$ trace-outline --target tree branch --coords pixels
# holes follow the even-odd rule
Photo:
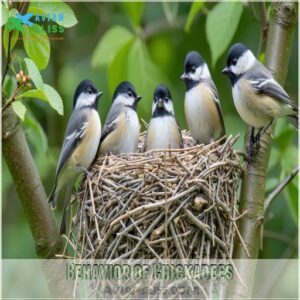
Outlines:
[[[12,96],[6,101],[2,107],[1,112],[3,113],[6,108],[16,100],[16,97],[19,91],[21,90],[22,86],[20,86],[16,88]]]
[[[266,6],[265,2],[258,2],[260,17],[261,31],[260,36],[259,49],[258,47],[257,57],[259,57],[262,52],[265,51],[268,33],[269,26],[267,18],[266,7]]]
[[[21,126],[19,120],[10,105],[3,113],[2,118],[2,144],[3,154],[11,173],[18,195],[20,199],[34,239],[37,255],[41,258],[53,258],[63,248],[57,226],[47,203],[47,198],[43,186],[32,157]]]
[[[272,142],[271,134],[274,127],[268,130],[261,138],[260,143],[260,148],[252,163],[248,165],[244,173],[242,184],[240,199],[240,212],[249,211],[239,222],[239,230],[242,235],[250,256],[248,256],[243,246],[238,239],[236,239],[234,251],[234,258],[240,259],[236,267],[243,280],[248,286],[246,290],[235,277],[231,284],[230,295],[231,298],[251,298],[253,284],[255,273],[255,267],[249,258],[257,260],[262,239],[264,214],[265,185]],[[289,54],[292,43],[293,34],[297,18],[297,4],[293,2],[276,2],[271,5],[271,16],[266,48],[266,58],[265,65],[272,73],[276,80],[282,84],[285,82],[287,71],[289,58]],[[245,145],[249,140],[249,127],[245,139]]]
[[[279,185],[271,192],[265,200],[264,207],[264,209],[265,213],[271,203],[277,196],[289,183],[298,173],[299,171],[299,167],[297,166]]]

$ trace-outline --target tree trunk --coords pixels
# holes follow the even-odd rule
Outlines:
[[[272,142],[272,135],[274,127],[269,130],[261,137],[260,148],[252,163],[247,165],[242,181],[242,186],[240,200],[240,212],[248,211],[239,223],[239,230],[249,253],[249,257],[244,247],[237,237],[234,252],[234,258],[241,259],[237,264],[237,268],[242,279],[247,287],[245,289],[237,277],[232,283],[230,296],[234,298],[251,298],[253,284],[255,272],[255,262],[249,259],[257,259],[262,245],[263,233],[265,190],[265,185]],[[297,21],[297,4],[292,2],[276,2],[272,4],[271,11],[270,24],[267,41],[265,66],[270,70],[274,77],[280,84],[284,84],[288,68],[289,57],[295,25]],[[249,140],[249,136],[250,128],[245,138],[245,145]]]
[[[43,258],[54,258],[55,254],[59,253],[62,245],[58,229],[50,209],[47,203],[47,199],[46,194],[31,154],[18,118],[10,105],[4,112],[2,116],[2,145],[3,155],[12,175],[16,190],[20,199],[33,236],[38,257]]]

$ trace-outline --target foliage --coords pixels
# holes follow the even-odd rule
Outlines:
[[[179,77],[183,70],[183,63],[186,53],[191,50],[198,50],[207,62],[219,92],[227,134],[242,134],[236,147],[242,149],[245,126],[233,106],[230,83],[219,73],[225,64],[228,47],[234,42],[242,41],[255,51],[258,47],[260,24],[252,16],[247,6],[239,1],[233,3],[196,1],[192,3],[148,3],[144,2],[104,3],[65,3],[61,1],[53,2],[30,2],[27,12],[35,14],[64,12],[67,17],[56,23],[68,29],[63,32],[63,41],[51,41],[51,33],[42,31],[43,23],[30,19],[35,23],[34,28],[22,24],[22,30],[14,29],[10,31],[8,19],[17,17],[19,7],[15,4],[9,8],[7,2],[2,4],[3,52],[7,60],[9,39],[12,59],[8,73],[5,77],[2,90],[6,99],[10,98],[19,86],[15,76],[22,70],[30,79],[31,87],[21,87],[13,104],[13,108],[21,119],[38,169],[48,191],[52,183],[56,163],[64,132],[70,113],[73,94],[77,84],[83,79],[88,78],[94,81],[97,87],[105,93],[99,104],[99,112],[103,124],[110,104],[110,100],[116,86],[122,80],[132,81],[143,100],[139,104],[138,113],[141,118],[148,122],[150,118],[153,91],[158,83],[166,83],[170,89],[174,103],[176,116],[182,129],[186,128],[183,106],[185,88]],[[276,129],[266,189],[266,195],[274,189],[297,164],[297,140],[295,130],[284,120],[279,120]],[[268,230],[275,230],[292,237],[297,233],[298,210],[297,199],[298,191],[296,177],[271,206],[266,217],[266,226]],[[9,224],[10,231],[18,232],[15,228],[24,227],[25,221],[13,223],[13,219],[7,212],[16,208],[16,216],[23,216],[12,191],[13,187],[8,170],[4,163],[3,170],[3,195],[4,229]],[[298,62],[297,40],[295,38],[286,88],[292,98],[297,99],[298,72],[293,66]],[[280,242],[272,240],[272,247],[267,245],[261,254],[271,258],[270,251],[276,256],[278,252],[269,249],[276,247],[283,253],[285,249]],[[4,257],[8,257],[12,251],[5,243],[9,237],[4,230]],[[38,39],[33,44],[29,39]],[[23,255],[20,249],[19,257]],[[65,116],[61,118],[57,113]]]

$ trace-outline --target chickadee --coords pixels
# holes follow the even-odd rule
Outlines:
[[[185,61],[185,71],[180,78],[186,83],[185,106],[185,114],[188,126],[192,136],[196,143],[202,143],[207,144],[213,141],[214,139],[222,137],[225,133],[225,129],[218,93],[215,85],[211,77],[207,64],[197,51],[192,51],[187,54]]]
[[[175,118],[172,100],[170,93],[167,87],[163,85],[159,85],[155,90],[154,95],[154,99],[152,107],[152,117],[150,121],[146,138],[144,146],[144,151],[148,151],[154,149],[165,149],[170,148],[174,149],[183,147],[183,143],[182,138],[181,131],[177,122]]]
[[[64,206],[62,222],[59,233],[64,234],[66,230],[66,210],[68,206],[74,184],[79,175],[87,171],[95,157],[99,144],[101,133],[101,124],[98,112],[97,111],[98,101],[102,94],[102,92],[98,92],[92,82],[88,80],[84,80],[78,86],[75,93],[73,103],[73,112],[68,123],[60,155],[57,166],[54,184],[47,202],[51,203],[52,209],[56,209],[57,198],[60,191],[63,187],[67,186],[67,191]]]
[[[251,142],[255,143],[259,141],[261,133],[266,131],[278,117],[287,117],[297,129],[298,127],[298,108],[281,86],[276,82],[271,74],[264,65],[260,63],[249,49],[241,43],[237,43],[230,48],[227,60],[227,66],[223,69],[222,73],[228,75],[232,85],[232,90],[234,103],[237,110],[243,121],[252,127],[251,138]],[[254,128],[259,128],[258,134],[254,137]]]
[[[126,81],[124,81],[118,85],[113,96],[112,104],[105,122],[99,146],[98,155],[109,153],[116,155],[124,153],[131,153],[137,150],[140,126],[136,111],[137,103],[141,100],[141,96],[137,96],[136,92],[132,84]]]

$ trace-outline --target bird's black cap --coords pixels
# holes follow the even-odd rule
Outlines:
[[[93,83],[89,80],[83,80],[78,86],[76,89],[73,100],[73,107],[75,107],[78,98],[81,93],[87,93],[96,94],[98,93],[97,89]]]
[[[137,98],[137,95],[134,87],[131,83],[127,81],[122,81],[117,87],[113,95],[113,101],[121,94],[126,94],[131,93],[134,98]]]
[[[154,92],[154,102],[155,102],[159,99],[166,99],[164,98],[168,97],[168,99],[172,99],[169,89],[165,86],[165,85],[161,84],[157,86]]]
[[[201,55],[196,51],[192,51],[188,53],[185,60],[185,72],[188,73],[194,68],[198,68],[201,65],[205,63],[205,62]]]
[[[244,44],[240,43],[236,43],[229,49],[227,61],[227,65],[228,67],[235,64],[238,58],[242,56],[247,50],[249,50]]]

